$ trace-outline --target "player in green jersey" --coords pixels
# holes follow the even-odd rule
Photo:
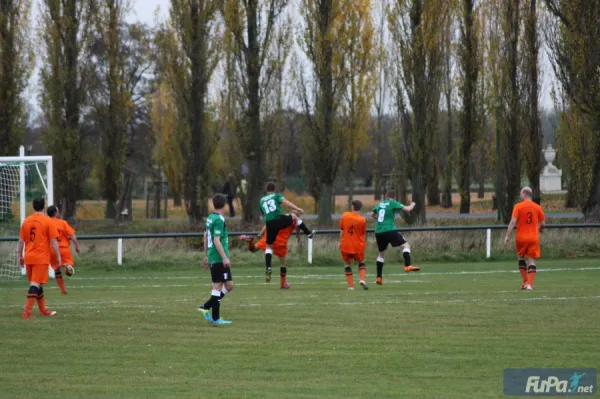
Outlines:
[[[227,199],[224,194],[215,194],[212,199],[214,211],[206,220],[206,228],[204,236],[204,247],[207,255],[203,263],[205,269],[210,267],[212,282],[212,290],[210,299],[205,303],[199,307],[199,311],[203,313],[205,319],[215,326],[220,325],[231,324],[232,322],[220,318],[220,303],[224,296],[233,289],[233,280],[231,272],[228,245],[228,229],[223,216]],[[212,309],[212,317],[209,311]]]
[[[284,214],[281,207],[283,205],[297,211],[302,214],[303,210],[284,198],[281,194],[277,192],[277,188],[275,182],[268,182],[265,187],[266,195],[261,198],[260,203],[260,208],[263,215],[266,227],[266,248],[265,252],[266,278],[266,282],[270,282],[272,271],[271,265],[273,252],[272,246],[276,239],[279,231],[292,225],[295,220],[296,226],[311,238],[314,233],[310,231],[298,216],[294,214]]]
[[[395,215],[397,211],[402,211],[409,213],[413,210],[416,204],[413,201],[410,206],[405,206],[395,200],[395,191],[389,190],[386,194],[386,199],[377,205],[372,212],[372,216],[377,222],[375,230],[376,237],[379,253],[377,260],[377,277],[376,284],[382,285],[382,276],[385,254],[386,250],[390,244],[394,247],[403,246],[404,268],[405,272],[417,271],[421,269],[411,265],[411,255],[410,246],[404,238],[402,234],[398,232],[395,223]]]

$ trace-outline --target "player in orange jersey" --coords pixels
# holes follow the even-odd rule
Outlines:
[[[52,254],[51,259],[51,264],[55,272],[55,278],[58,285],[61,290],[62,294],[67,294],[63,277],[62,276],[61,268],[65,268],[68,275],[73,273],[74,260],[70,248],[71,241],[74,243],[77,254],[80,254],[80,247],[75,235],[75,231],[66,221],[59,218],[59,212],[57,207],[55,205],[48,207],[47,212],[59,233],[58,244],[62,261],[62,264],[58,264],[58,260],[55,254]]]
[[[533,285],[536,275],[536,259],[540,258],[539,232],[543,232],[545,225],[545,216],[542,209],[539,205],[532,201],[532,188],[526,187],[521,190],[520,195],[522,202],[514,206],[511,222],[508,227],[504,245],[508,245],[512,231],[516,226],[516,245],[519,269],[523,280],[521,288],[529,291],[533,290]]]
[[[291,287],[287,282],[287,272],[286,259],[288,248],[288,242],[295,229],[299,233],[299,227],[294,219],[291,225],[279,231],[276,237],[276,239],[272,246],[273,252],[280,260],[280,289],[288,289]],[[259,250],[265,251],[267,247],[266,225],[259,234],[260,240],[256,243],[254,243],[254,237],[249,235],[244,235],[240,236],[240,240],[248,241],[248,249],[252,252],[256,252]],[[295,216],[299,216],[298,212]],[[296,211],[292,211],[294,214]]]
[[[356,199],[352,203],[352,211],[343,213],[340,222],[341,235],[340,236],[340,249],[345,268],[345,272],[349,290],[354,290],[354,284],[351,266],[353,259],[359,263],[360,285],[366,290],[369,288],[366,282],[366,266],[364,262],[364,253],[366,246],[366,219],[359,214],[362,207],[362,202]]]
[[[22,267],[26,267],[28,278],[30,285],[27,297],[26,307],[22,315],[24,319],[33,318],[31,311],[34,303],[36,300],[39,308],[40,315],[45,316],[55,316],[57,312],[48,310],[45,304],[43,289],[42,285],[48,282],[48,267],[50,263],[52,249],[55,253],[60,264],[61,258],[57,240],[59,236],[57,229],[50,219],[44,214],[45,202],[44,198],[38,198],[33,201],[34,214],[26,218],[21,228],[18,248],[19,260]]]

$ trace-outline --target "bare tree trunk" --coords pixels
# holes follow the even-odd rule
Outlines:
[[[332,206],[333,190],[333,186],[330,184],[321,184],[320,189],[318,207],[318,225],[322,227],[330,225],[331,217],[333,211]],[[329,217],[323,217],[324,215]]]
[[[528,77],[527,81],[529,92],[528,123],[529,147],[528,155],[526,158],[526,164],[528,177],[533,193],[533,199],[537,204],[541,204],[540,176],[542,165],[540,153],[542,148],[542,139],[541,124],[539,114],[539,85],[538,70],[539,48],[537,21],[537,0],[530,0],[527,18],[525,26],[526,32],[527,58],[527,73]]]
[[[381,200],[382,191],[381,170],[381,143],[382,139],[381,137],[382,133],[381,128],[381,118],[378,118],[378,123],[377,131],[375,136],[374,159],[373,170],[374,192],[374,199],[378,201]]]
[[[122,168],[121,185],[121,189],[118,203],[117,208],[118,213],[117,220],[121,222],[126,221],[132,221],[133,219],[132,196],[133,192],[133,188],[136,176],[134,172],[126,168]]]

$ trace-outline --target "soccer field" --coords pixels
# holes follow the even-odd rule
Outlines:
[[[59,317],[21,320],[27,285],[24,280],[0,283],[0,323],[3,337],[0,341],[0,394],[2,398],[25,397],[66,398],[166,397],[215,398],[493,398],[502,397],[502,374],[504,368],[547,367],[600,367],[600,264],[597,260],[542,261],[533,293],[521,291],[516,262],[465,264],[424,264],[421,273],[403,274],[399,265],[386,265],[383,287],[374,285],[374,266],[368,269],[369,290],[347,291],[343,267],[288,267],[289,291],[280,290],[277,278],[267,285],[259,265],[233,268],[236,289],[222,301],[222,316],[234,322],[229,326],[211,327],[201,316],[196,307],[210,296],[209,273],[200,268],[170,272],[136,270],[122,271],[80,271],[66,281],[69,294],[61,297],[53,279],[45,288],[48,307],[59,312]]]

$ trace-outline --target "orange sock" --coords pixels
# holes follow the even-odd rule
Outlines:
[[[57,271],[55,274],[55,276],[56,282],[60,289],[63,294],[66,294],[67,292],[65,285],[64,280],[62,276],[61,272]]]
[[[527,274],[527,283],[533,287],[533,285],[536,275],[536,266],[529,266],[529,268]]]
[[[287,267],[280,267],[280,286],[283,287],[285,286],[287,277]]]
[[[38,296],[37,297],[37,302],[40,312],[45,312],[46,310],[45,300],[44,297],[43,289],[44,288],[40,287]]]
[[[359,272],[361,282],[366,280],[366,267],[364,264],[360,264],[359,267]]]
[[[33,306],[38,296],[38,288],[34,286],[30,286],[27,297],[26,306],[24,311],[28,313],[31,312]]]
[[[519,264],[519,270],[522,277],[523,283],[527,283],[528,279],[527,270],[527,268],[525,260],[519,260],[518,266]]]
[[[349,288],[350,287],[354,287],[352,271],[350,267],[345,267],[345,273]]]

